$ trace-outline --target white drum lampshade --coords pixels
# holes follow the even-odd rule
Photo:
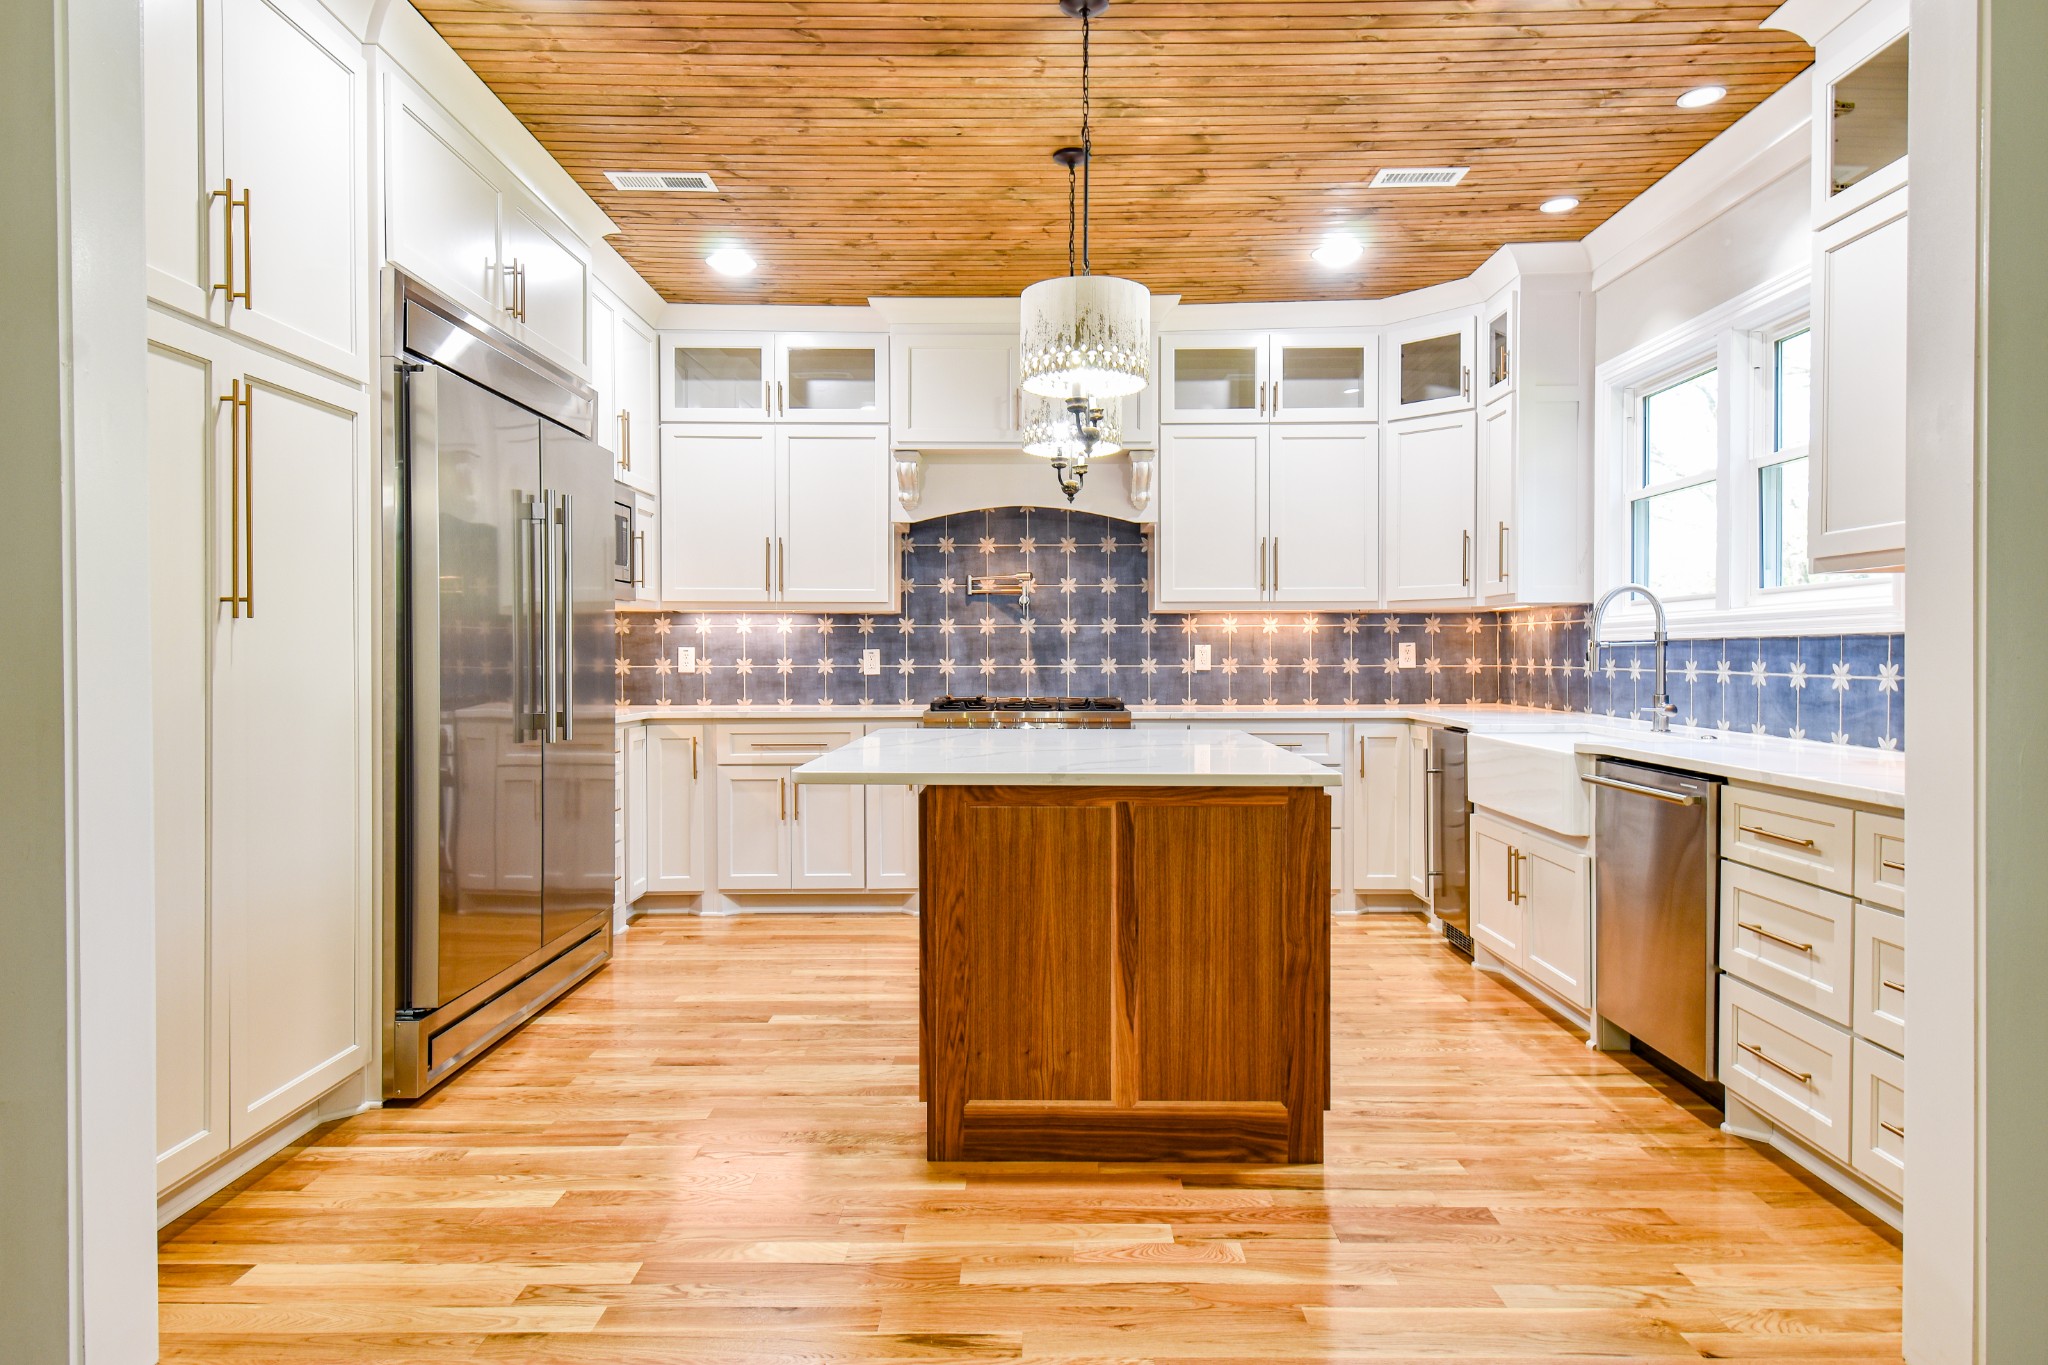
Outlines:
[[[1148,386],[1150,347],[1150,294],[1143,284],[1113,276],[1071,275],[1044,280],[1027,288],[1021,296],[1021,354],[1022,388],[1028,393],[1054,399],[1086,397],[1101,401],[1136,393]]]

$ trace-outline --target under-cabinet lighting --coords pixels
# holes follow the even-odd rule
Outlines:
[[[1316,262],[1328,268],[1341,268],[1355,263],[1364,253],[1364,248],[1356,238],[1348,234],[1330,234],[1310,255]]]
[[[1577,208],[1581,201],[1574,196],[1559,196],[1546,200],[1538,206],[1541,212],[1554,215],[1567,213]]]
[[[715,250],[705,258],[706,264],[719,274],[734,277],[749,275],[756,269],[757,262],[750,254],[741,249],[728,247]]]
[[[1677,107],[1690,110],[1707,107],[1718,102],[1726,96],[1727,92],[1725,87],[1718,85],[1706,85],[1686,91],[1676,98]]]

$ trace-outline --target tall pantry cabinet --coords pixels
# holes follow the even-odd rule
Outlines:
[[[149,298],[147,396],[152,571],[136,625],[151,667],[157,947],[158,1189],[169,1192],[287,1120],[365,1067],[370,1055],[372,712],[372,439],[376,394],[366,386],[375,333],[369,284],[366,68],[362,46],[310,0],[145,0],[146,230]]]

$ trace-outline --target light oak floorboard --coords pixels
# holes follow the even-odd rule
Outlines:
[[[1635,1059],[1598,1054],[1523,997],[1469,967],[1407,915],[1339,919],[1332,930],[1334,1097],[1324,1166],[927,1164],[917,1091],[916,922],[904,916],[643,919],[622,939],[615,963],[429,1099],[333,1124],[168,1231],[161,1248],[163,1359],[241,1365],[469,1365],[675,1365],[679,1362],[1107,1362],[1700,1360],[1897,1362],[1900,1264],[1895,1240],[1778,1158],[1718,1131],[1710,1108]]]

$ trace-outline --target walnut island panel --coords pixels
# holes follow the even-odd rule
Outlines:
[[[1320,1162],[1329,1088],[1329,810],[1322,788],[1341,784],[1340,775],[1241,732],[888,730],[871,735],[795,770],[797,782],[919,785],[921,887],[920,1068],[929,1160],[1154,1160]]]

